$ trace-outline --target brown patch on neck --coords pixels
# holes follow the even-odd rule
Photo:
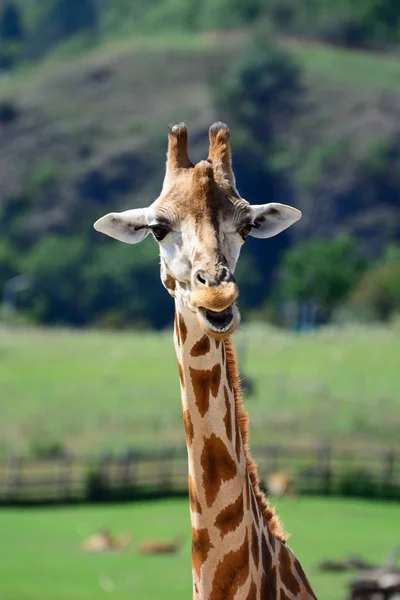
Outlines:
[[[181,344],[180,333],[178,323],[178,316],[176,312],[175,311],[174,321],[174,325],[176,336],[178,346],[182,345]]]
[[[211,392],[215,399],[217,397],[220,385],[221,377],[221,368],[220,364],[216,364],[211,370],[210,379],[210,386]]]
[[[206,354],[210,351],[210,341],[209,337],[205,334],[192,348],[190,353],[192,357],[197,357],[202,356]]]
[[[207,506],[211,507],[216,498],[222,483],[231,479],[236,476],[237,472],[236,465],[223,441],[213,433],[209,438],[205,438],[203,449],[201,455],[201,463],[203,471],[203,480]]]
[[[217,364],[210,370],[202,370],[189,367],[189,370],[191,378],[197,407],[202,417],[204,417],[208,410],[210,401],[210,392],[216,399],[218,392],[221,379],[221,368],[219,364]]]
[[[182,344],[184,344],[187,338],[187,328],[185,322],[181,313],[179,313],[178,322],[180,334],[180,339],[181,337]]]
[[[189,497],[190,507],[192,512],[195,512],[199,514],[202,514],[202,509],[199,501],[198,498],[196,490],[195,485],[191,476],[189,475],[188,479]]]
[[[269,506],[264,495],[260,490],[259,485],[259,479],[256,466],[251,456],[248,446],[248,418],[243,406],[242,401],[239,376],[235,353],[232,343],[229,339],[225,341],[226,359],[226,372],[228,384],[231,390],[234,394],[236,414],[236,419],[239,426],[249,477],[254,493],[255,498],[266,525],[271,534],[282,542],[286,542],[287,538],[282,529],[279,519],[275,514],[274,509]]]
[[[232,551],[226,554],[224,558],[220,561],[216,569],[212,585],[212,590],[208,600],[233,600],[239,588],[244,585],[249,576],[249,552],[248,535],[246,530],[244,542],[236,551]]]
[[[215,520],[215,526],[221,531],[221,536],[224,537],[228,533],[234,531],[239,526],[242,521],[244,516],[243,499],[243,494],[241,493],[236,500],[221,511],[217,516]]]
[[[183,410],[182,414],[183,414],[184,427],[185,431],[186,439],[188,447],[191,447],[193,441],[194,433],[194,429],[189,410]]]
[[[184,373],[183,368],[179,361],[178,362],[178,369],[180,381],[182,388],[186,387],[185,386],[184,377]]]
[[[196,572],[198,577],[200,578],[201,570],[203,564],[207,558],[208,554],[210,550],[213,546],[210,540],[209,534],[206,529],[200,529],[192,528],[192,565]]]
[[[164,280],[164,285],[168,290],[175,291],[176,287],[176,281],[169,273]]]

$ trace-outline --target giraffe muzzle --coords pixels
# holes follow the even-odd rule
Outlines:
[[[223,339],[230,336],[237,328],[240,322],[240,314],[235,304],[232,304],[221,311],[215,311],[199,307],[197,310],[198,319],[203,330],[209,335],[217,339]]]
[[[240,322],[240,315],[235,305],[235,301],[238,296],[238,287],[234,281],[224,281],[218,285],[202,285],[191,290],[191,303],[193,307],[197,309],[197,315],[201,326],[206,333],[212,337],[222,339],[232,334],[237,328]]]
[[[191,302],[192,306],[216,312],[220,312],[231,306],[236,300],[238,296],[238,287],[234,281],[221,283],[220,285],[208,286],[202,286],[191,290]]]

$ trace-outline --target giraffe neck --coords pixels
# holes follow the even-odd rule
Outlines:
[[[257,474],[247,448],[247,418],[242,408],[235,355],[230,341],[218,342],[206,335],[189,309],[176,300],[175,331],[174,337],[181,386],[182,406],[188,453],[190,511],[192,527],[192,557],[193,597],[197,600],[276,600],[286,590],[288,598],[310,599],[314,597],[302,570],[287,547],[279,523],[259,491]]]

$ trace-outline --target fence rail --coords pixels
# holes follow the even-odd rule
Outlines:
[[[69,455],[40,460],[15,456],[0,460],[0,504],[12,504],[38,502],[94,501],[118,499],[133,499],[147,494],[154,495],[183,493],[187,491],[187,454],[184,448],[167,448],[158,452],[143,452],[129,450],[117,456],[108,454],[81,457]],[[266,487],[267,478],[271,473],[281,472],[292,476],[297,492],[400,498],[400,453],[387,448],[379,452],[350,452],[327,445],[307,448],[270,446],[254,448],[252,453],[257,463],[262,486]]]

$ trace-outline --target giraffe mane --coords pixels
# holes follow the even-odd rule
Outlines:
[[[264,493],[260,490],[259,483],[259,478],[256,464],[252,458],[248,444],[248,427],[249,419],[244,407],[242,400],[241,384],[234,347],[230,339],[226,339],[225,342],[227,364],[233,388],[236,416],[242,438],[247,468],[254,495],[264,521],[270,533],[281,542],[286,543],[289,536],[285,533],[279,518],[275,513],[275,509],[269,505]]]

